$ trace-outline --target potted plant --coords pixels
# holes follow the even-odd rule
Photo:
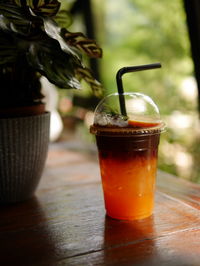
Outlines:
[[[95,94],[101,93],[101,86],[93,77],[89,69],[84,66],[80,55],[84,53],[90,57],[101,57],[101,50],[93,40],[88,39],[81,33],[71,33],[67,29],[60,26],[57,19],[59,13],[60,3],[56,0],[8,0],[6,1],[0,0],[0,79],[1,83],[0,96],[0,203],[8,203],[21,201],[30,198],[33,194],[39,182],[45,162],[48,148],[50,114],[45,111],[41,89],[40,79],[41,75],[46,77],[49,81],[61,88],[73,88],[77,89],[81,87],[80,80],[83,79],[90,85]]]

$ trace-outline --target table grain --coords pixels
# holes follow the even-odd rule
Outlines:
[[[34,197],[26,202],[5,206],[0,206],[0,265],[4,266],[11,265],[47,265],[51,266],[72,265],[167,265],[200,266],[200,186],[162,172],[158,171],[154,214],[149,218],[133,222],[119,221],[106,217],[103,202],[103,197],[96,151],[94,149],[89,153],[85,151],[84,146],[61,143],[57,143],[50,146],[46,167],[40,184]]]

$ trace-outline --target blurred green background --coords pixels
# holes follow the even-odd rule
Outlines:
[[[166,0],[117,0],[91,0],[92,8],[94,34],[97,41],[103,49],[103,58],[98,60],[99,72],[99,78],[105,88],[105,95],[116,91],[116,83],[115,78],[117,70],[125,66],[145,64],[157,62],[161,62],[163,68],[155,70],[134,73],[128,74],[123,77],[124,87],[126,91],[142,92],[148,94],[155,102],[159,107],[161,115],[167,126],[167,130],[162,136],[160,145],[159,162],[159,168],[170,173],[177,175],[178,177],[188,179],[200,183],[200,167],[199,163],[200,149],[200,135],[199,118],[197,102],[197,87],[193,72],[193,63],[190,52],[190,45],[186,22],[186,15],[184,9],[182,0],[176,0],[172,1]],[[59,109],[63,117],[63,119],[70,116],[76,117],[76,121],[80,121],[73,126],[75,134],[86,142],[91,143],[93,139],[88,132],[88,128],[92,120],[94,106],[90,102],[91,93],[88,88],[80,92],[71,92],[61,91]],[[69,29],[72,31],[78,31],[87,32],[83,17],[80,13],[73,15],[73,22]],[[84,106],[78,104],[78,102],[68,108],[64,104],[77,97],[82,97],[82,99],[88,100]],[[62,0],[62,8],[71,9],[76,1],[66,1]]]

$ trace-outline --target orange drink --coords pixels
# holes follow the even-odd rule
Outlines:
[[[142,219],[151,215],[153,211],[155,183],[157,164],[157,157],[160,134],[164,129],[164,124],[161,119],[158,107],[150,97],[142,93],[136,92],[124,92],[122,80],[122,75],[126,73],[134,72],[153,69],[162,67],[159,63],[145,65],[124,67],[118,70],[116,77],[118,93],[114,93],[106,96],[100,101],[95,110],[94,117],[94,123],[90,128],[90,132],[96,135],[96,140],[99,153],[99,159],[106,211],[108,216],[116,219],[129,220]]]
[[[96,140],[99,153],[99,159],[102,182],[105,203],[105,207],[107,215],[116,219],[129,220],[142,219],[151,215],[153,211],[154,201],[155,181],[156,177],[158,148],[161,129],[163,125],[156,123],[129,121],[128,126],[123,128],[110,126],[110,127],[95,125],[91,126],[91,132],[96,135]]]

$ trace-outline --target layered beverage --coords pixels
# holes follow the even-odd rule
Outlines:
[[[104,100],[96,110],[94,123],[91,127],[91,133],[96,134],[96,140],[99,153],[99,159],[102,182],[105,203],[105,207],[107,215],[113,218],[127,220],[143,219],[151,215],[153,211],[156,173],[157,169],[157,159],[160,134],[164,127],[157,109],[155,105],[156,113],[147,116],[143,113],[138,113],[134,111],[134,116],[129,110],[129,117],[125,117],[108,112],[107,100]],[[129,97],[133,100],[132,105],[136,104],[136,100],[144,99],[143,95],[139,94]],[[154,104],[145,96],[146,101],[139,102],[147,107],[148,104]]]

